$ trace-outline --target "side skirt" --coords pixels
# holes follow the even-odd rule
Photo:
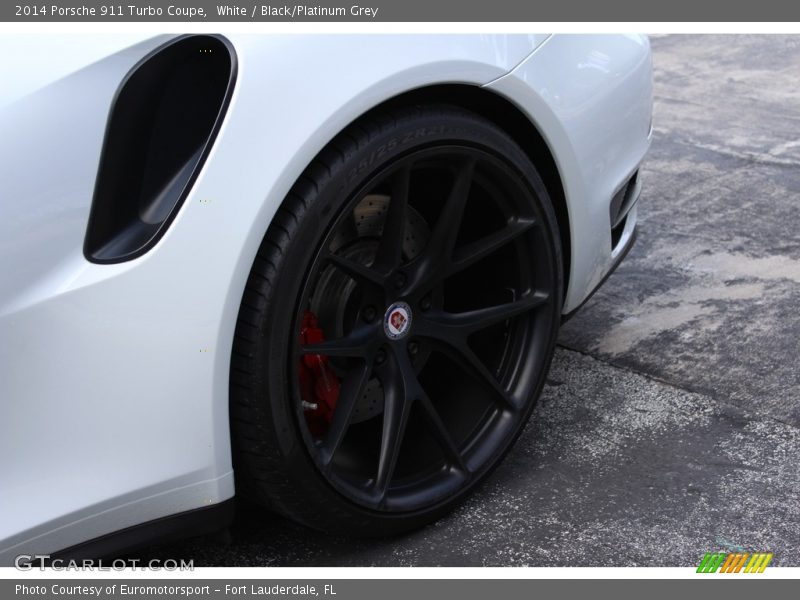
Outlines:
[[[105,535],[57,552],[50,556],[50,560],[59,559],[66,561],[88,559],[109,559],[122,556],[154,544],[172,542],[191,537],[206,535],[224,530],[232,523],[235,512],[235,499],[231,498],[217,504],[192,510],[161,518]]]

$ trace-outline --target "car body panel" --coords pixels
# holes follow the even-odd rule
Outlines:
[[[557,83],[557,69],[568,69],[569,60],[542,54],[555,40],[549,36],[228,36],[237,54],[238,78],[226,116],[210,154],[178,215],[152,250],[134,260],[113,265],[92,264],[83,257],[83,242],[109,106],[125,73],[169,36],[138,40],[105,57],[87,52],[69,63],[76,70],[52,72],[57,80],[41,85],[32,82],[0,98],[0,564],[9,564],[17,553],[52,552],[129,526],[220,502],[234,495],[228,423],[228,379],[233,332],[243,290],[256,251],[282,199],[315,155],[343,128],[374,106],[403,92],[444,82],[488,87],[506,96],[533,117],[556,156],[559,167],[574,183],[565,181],[571,224],[587,236],[588,248],[573,244],[573,270],[583,279],[570,286],[569,302],[577,301],[611,259],[608,239],[585,231],[599,212],[600,198],[592,198],[592,207],[579,209],[593,177],[600,177],[604,189],[643,155],[644,141],[628,139],[634,134],[619,135],[618,144],[633,141],[635,149],[619,150],[609,174],[596,165],[598,146],[582,128],[596,112],[581,104],[580,88],[571,87],[567,105],[544,94]],[[539,61],[543,55],[558,63],[549,74]],[[596,251],[604,254],[587,266],[580,263]],[[607,86],[609,103],[622,92]],[[69,48],[52,45],[50,51],[68,54]],[[581,60],[589,49],[569,55]],[[590,90],[584,92],[583,103],[590,103]],[[630,52],[629,48],[608,48],[614,52]]]
[[[638,167],[649,147],[652,109],[652,70],[648,39],[642,35],[555,35],[509,74],[489,85],[491,89],[511,99],[534,121],[550,147],[561,176],[567,202],[572,240],[570,274],[563,312],[569,313],[579,306],[603,279],[631,237],[635,223],[635,212],[630,217],[619,243],[612,249],[609,221],[609,200]],[[631,102],[638,97],[644,101]]]

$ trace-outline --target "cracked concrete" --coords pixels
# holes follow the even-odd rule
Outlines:
[[[796,347],[800,334],[800,237],[797,205],[800,192],[800,36],[678,36],[654,37],[656,135],[643,172],[639,242],[617,272],[563,330],[549,380],[533,418],[513,452],[491,478],[455,512],[427,528],[399,538],[371,541],[329,538],[243,505],[227,546],[206,538],[148,550],[150,556],[194,558],[197,565],[301,565],[398,566],[463,565],[664,566],[695,565],[706,551],[748,550],[775,551],[774,565],[800,565],[800,357]]]
[[[794,83],[800,55],[799,36],[669,36],[654,38],[655,90],[654,120],[659,126],[643,173],[645,190],[640,209],[640,242],[610,281],[561,332],[563,346],[592,353],[606,362],[663,379],[716,399],[759,411],[796,425],[800,424],[800,358],[794,350],[800,331],[796,308],[800,302],[800,237],[796,204],[800,190],[800,96]],[[788,62],[775,62],[776,55]]]

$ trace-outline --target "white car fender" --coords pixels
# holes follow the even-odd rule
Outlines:
[[[143,522],[223,501],[234,494],[228,421],[228,384],[233,331],[245,282],[257,248],[277,208],[305,167],[335,134],[369,108],[401,92],[432,83],[486,84],[511,70],[548,36],[229,36],[237,52],[238,72],[234,95],[213,148],[193,188],[167,232],[147,254],[123,264],[93,265],[83,257],[83,243],[108,109],[124,73],[164,38],[154,38],[95,62],[95,55],[72,63],[91,63],[45,86],[29,85],[0,110],[3,201],[0,207],[0,476],[4,486],[0,501],[0,524],[0,563],[8,564],[18,552],[50,552]]]
[[[603,280],[617,260],[620,251],[612,252],[609,218],[609,204],[614,193],[637,169],[650,144],[652,88],[649,42],[647,36],[573,35],[554,35],[513,71],[485,87],[510,99],[521,108],[534,123],[550,148],[560,173],[567,204],[571,232],[570,277],[563,310],[568,313],[576,309]],[[631,218],[615,248],[626,249],[635,228],[635,212]],[[630,102],[631,96],[644,98],[646,102]]]

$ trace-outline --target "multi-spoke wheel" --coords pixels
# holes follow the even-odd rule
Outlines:
[[[418,526],[446,511],[499,462],[526,422],[543,383],[553,351],[561,304],[561,256],[552,205],[533,164],[512,140],[490,122],[457,108],[433,107],[394,111],[356,125],[338,138],[312,164],[285,201],[268,232],[250,276],[237,327],[231,376],[232,417],[238,486],[249,495],[306,524],[333,531],[375,536]]]

